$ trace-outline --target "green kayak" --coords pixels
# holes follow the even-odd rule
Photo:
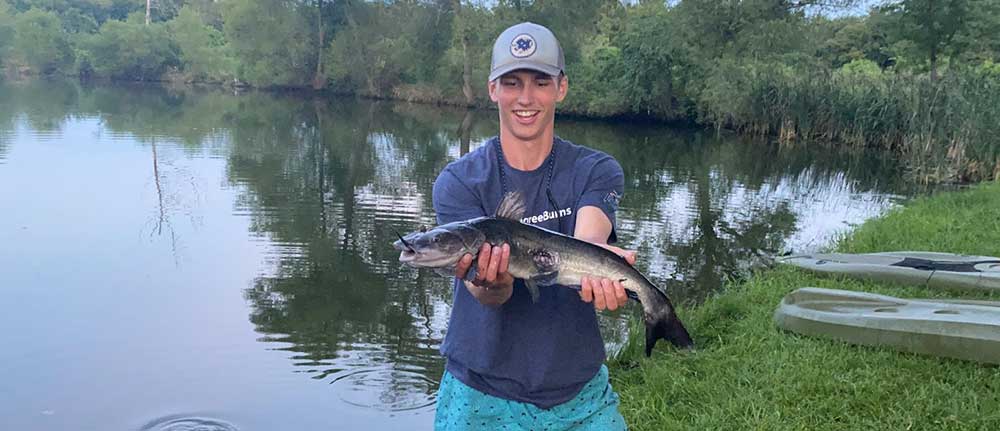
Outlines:
[[[991,363],[1000,364],[1000,302],[974,301],[911,300],[860,292],[807,287],[788,293],[775,311],[774,320],[779,328],[800,334],[840,340],[855,344],[886,347],[902,351]]]
[[[861,279],[870,279],[943,288],[953,288],[983,290],[1000,290],[1000,258],[985,256],[973,256],[945,253],[904,251],[896,252],[861,254],[826,254],[794,255],[776,259],[780,263],[788,264],[817,272],[831,274],[840,274]]]

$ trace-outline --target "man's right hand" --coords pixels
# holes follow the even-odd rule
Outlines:
[[[510,249],[509,245],[493,246],[488,243],[483,243],[478,254],[476,277],[471,281],[463,281],[469,291],[481,304],[496,307],[508,301],[512,295],[514,278],[508,272]],[[465,254],[460,260],[456,266],[455,276],[464,279],[469,269],[472,265],[473,258],[471,254]]]

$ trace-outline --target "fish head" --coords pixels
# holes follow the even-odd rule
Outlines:
[[[453,268],[465,253],[476,256],[480,247],[486,239],[484,233],[464,222],[457,222],[418,231],[400,237],[393,245],[400,253],[399,261],[413,267],[436,268]]]

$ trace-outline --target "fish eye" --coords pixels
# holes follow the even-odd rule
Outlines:
[[[421,225],[419,231],[422,233],[426,233],[427,229],[427,226],[425,225]]]

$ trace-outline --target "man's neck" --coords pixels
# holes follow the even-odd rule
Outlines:
[[[505,161],[513,168],[523,171],[532,171],[540,167],[548,157],[554,145],[554,133],[550,132],[545,134],[540,139],[525,141],[506,134],[501,131],[500,137],[500,141]]]

